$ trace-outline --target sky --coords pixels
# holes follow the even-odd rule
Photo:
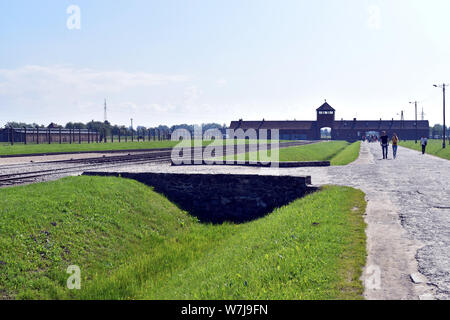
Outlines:
[[[408,102],[419,101],[419,113],[424,109],[425,117],[431,124],[442,123],[442,91],[432,84],[450,83],[450,1],[446,0],[226,0],[33,0],[0,0],[0,127],[10,121],[45,124],[74,122],[103,121],[103,105],[106,98],[108,108],[107,119],[114,124],[127,125],[134,119],[134,124],[148,127],[186,123],[193,124],[216,122],[222,124],[235,120],[315,120],[315,111],[325,100],[336,109],[336,119],[400,119],[400,113],[404,110],[406,119],[414,119],[414,106]]]

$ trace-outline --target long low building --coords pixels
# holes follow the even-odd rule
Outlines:
[[[15,143],[28,143],[32,144],[35,143],[39,144],[50,143],[70,143],[93,142],[98,141],[102,137],[95,131],[84,129],[35,128],[6,128],[4,129],[0,129],[0,142]]]
[[[419,121],[401,120],[357,120],[356,118],[352,120],[335,120],[336,111],[326,101],[322,106],[317,109],[317,121],[267,121],[263,119],[262,121],[232,121],[229,128],[235,130],[242,129],[245,131],[252,129],[258,130],[263,129],[271,130],[278,129],[281,140],[321,140],[321,129],[327,128],[331,129],[331,140],[338,140],[356,141],[368,136],[373,135],[380,136],[381,132],[386,131],[389,136],[396,132],[401,140],[413,140],[424,136],[429,137],[429,121],[423,120]]]

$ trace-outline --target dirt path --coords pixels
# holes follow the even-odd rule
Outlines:
[[[344,168],[331,170],[332,181],[361,188],[367,194],[368,206],[367,214],[368,256],[367,270],[363,278],[367,283],[365,294],[368,299],[450,299],[450,185],[450,161],[403,148],[399,148],[399,157],[395,160],[382,160],[379,144],[363,144],[361,155],[358,161]],[[380,270],[381,282],[379,287],[370,285],[371,281],[376,275],[374,271]]]
[[[312,173],[314,183],[348,185],[365,191],[368,204],[366,215],[368,244],[368,261],[363,277],[365,285],[365,298],[370,299],[450,299],[450,184],[450,161],[403,148],[399,148],[398,158],[394,161],[391,154],[389,160],[382,160],[380,144],[363,143],[361,149],[361,154],[357,161],[345,167],[332,167],[325,171]]]

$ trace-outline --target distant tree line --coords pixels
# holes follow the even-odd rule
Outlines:
[[[123,126],[113,125],[107,121],[106,122],[96,121],[92,121],[87,123],[75,122],[69,122],[64,126],[53,123],[47,126],[41,125],[34,123],[30,124],[21,122],[8,122],[5,126],[5,128],[21,128],[25,127],[30,128],[46,128],[50,127],[54,128],[77,129],[87,129],[100,132],[106,132],[107,135],[119,135],[119,129],[122,134],[126,134],[131,132],[131,127]],[[225,124],[221,125],[217,123],[205,123],[207,124],[197,125],[184,124],[174,125],[170,127],[166,125],[160,125],[156,127],[152,127],[138,126],[134,128],[134,132],[145,132],[150,129],[152,130],[156,129],[162,132],[166,132],[171,133],[178,129],[185,129],[193,136],[196,128],[201,128],[203,133],[204,132],[210,129],[218,129],[222,134],[226,134],[227,125]],[[437,124],[430,128],[430,137],[442,137],[443,127],[441,124]],[[329,131],[326,129],[321,133],[327,136],[329,135]],[[450,126],[447,130],[447,136],[450,136]]]
[[[92,121],[87,123],[75,122],[69,122],[64,126],[53,123],[47,126],[41,125],[34,123],[31,124],[19,122],[8,122],[5,126],[5,128],[21,128],[25,127],[30,128],[48,128],[81,129],[87,129],[104,133],[105,131],[107,135],[118,135],[119,133],[124,134],[131,132],[131,127],[114,125],[107,121],[103,122],[97,121]],[[201,127],[204,132],[210,129],[219,129],[224,135],[227,128],[226,124],[221,125],[216,123],[206,123],[208,124],[196,125],[181,124],[169,127],[166,125],[161,125],[154,127],[137,126],[133,131],[138,133],[156,129],[162,132],[171,133],[177,129],[185,129],[189,131],[192,136],[193,136],[196,127]]]
[[[442,138],[443,129],[443,125],[439,124],[437,124],[432,127],[430,127],[430,135],[433,139],[435,137]],[[446,131],[446,136],[450,136],[450,126]]]

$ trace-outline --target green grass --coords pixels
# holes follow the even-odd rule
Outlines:
[[[0,144],[0,155],[15,155],[22,154],[45,153],[55,153],[74,152],[97,151],[135,150],[147,149],[170,148],[176,145],[178,142],[166,141],[160,141],[132,142],[128,142],[100,143],[64,144],[52,143],[54,144],[16,144],[12,146],[7,144]]]
[[[442,140],[428,140],[427,148],[426,149],[426,153],[440,157],[445,159],[450,160],[450,142],[444,150],[442,147]],[[398,144],[401,146],[416,150],[421,152],[421,147],[420,140],[416,145],[415,141],[402,141]]]
[[[349,164],[355,161],[359,156],[360,152],[361,142],[359,141],[357,142],[349,145],[344,149],[340,152],[335,155],[330,161],[332,166],[340,166]]]
[[[354,161],[358,158],[360,149],[360,141],[352,144],[344,141],[331,141],[329,142],[324,142],[302,146],[279,149],[279,161],[283,162],[294,161],[330,161],[332,165],[346,165]],[[244,158],[248,161],[250,157],[259,158],[259,155],[252,153],[247,153]],[[238,154],[234,156],[235,160],[240,159]],[[233,156],[225,158],[228,159],[233,159]],[[271,156],[271,150],[267,153]]]
[[[76,143],[70,144],[66,143],[62,144],[57,143],[49,144],[29,144],[25,145],[22,143],[12,145],[5,143],[0,143],[0,156],[43,153],[60,153],[75,152],[98,151],[108,151],[131,150],[170,148],[177,146],[180,143],[176,141],[148,141],[142,142],[132,141],[124,142],[124,140],[119,143],[117,139],[114,143],[109,142],[107,143],[90,143],[92,144],[84,143],[80,144]],[[259,141],[253,140],[234,140],[232,143],[242,144],[240,143],[256,143]],[[218,142],[208,141],[196,141],[204,146],[212,144],[216,146]],[[184,141],[185,145],[193,145],[193,141]],[[225,139],[221,143],[226,144]]]
[[[365,262],[365,224],[363,218],[366,205],[362,191],[344,187],[329,187],[290,204],[261,219],[241,225],[230,224],[216,225],[202,224],[150,188],[135,181],[117,178],[83,177],[70,177],[58,181],[0,190],[0,298],[7,299],[362,299],[363,287],[359,279]],[[81,269],[81,291],[69,291],[66,287],[68,265],[78,265]]]

